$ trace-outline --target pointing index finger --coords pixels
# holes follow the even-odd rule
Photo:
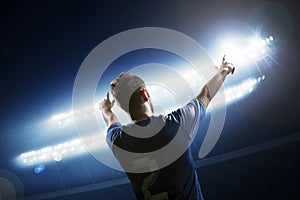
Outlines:
[[[222,59],[222,63],[224,64],[225,62],[226,55],[225,53]]]
[[[109,96],[109,92],[107,92],[106,94],[106,98],[109,102],[110,99]]]

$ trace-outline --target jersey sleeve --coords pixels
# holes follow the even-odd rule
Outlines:
[[[187,133],[190,139],[193,138],[197,131],[199,126],[200,121],[205,117],[206,108],[200,99],[193,99],[185,106],[177,110],[179,117],[180,125],[183,130]]]
[[[108,144],[111,149],[112,147],[112,146],[115,142],[117,138],[121,137],[122,133],[122,125],[119,123],[115,123],[111,125],[110,125],[107,131],[106,139]]]

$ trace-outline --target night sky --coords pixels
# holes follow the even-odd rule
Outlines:
[[[268,63],[268,67],[261,68],[267,78],[252,96],[228,107],[226,126],[224,131],[229,133],[228,137],[222,136],[225,152],[244,146],[266,141],[299,132],[300,126],[300,78],[300,27],[299,5],[295,2],[285,0],[272,2],[281,6],[281,10],[273,10],[268,8],[265,12],[259,12],[255,10],[262,1],[258,0],[240,1],[236,0],[222,1],[212,0],[208,1],[184,0],[174,1],[44,1],[16,2],[11,1],[1,4],[0,10],[1,77],[0,81],[1,95],[0,136],[0,153],[1,157],[0,168],[10,171],[21,176],[22,172],[13,164],[12,159],[24,150],[31,148],[27,146],[36,136],[30,133],[31,127],[57,113],[71,108],[73,84],[77,73],[83,61],[90,51],[107,38],[126,30],[141,27],[162,27],[176,30],[192,37],[211,52],[209,44],[214,38],[209,36],[209,30],[221,28],[225,24],[231,24],[242,23],[256,31],[257,27],[263,33],[273,35],[276,40],[276,51],[272,56],[272,62]],[[25,187],[25,194],[39,193],[39,188],[35,185],[33,190],[30,185]],[[244,131],[254,135],[244,137],[239,134]],[[239,139],[243,142],[235,144],[232,139]]]

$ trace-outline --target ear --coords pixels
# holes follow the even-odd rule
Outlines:
[[[143,88],[140,92],[142,97],[145,102],[146,102],[150,99],[149,98],[148,94],[145,88]]]

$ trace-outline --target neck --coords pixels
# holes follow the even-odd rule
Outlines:
[[[148,117],[152,116],[146,113],[140,113],[142,114],[131,115],[131,118],[133,122],[135,121],[139,121],[145,119],[146,118],[150,118]]]
[[[142,106],[140,109],[135,112],[131,113],[130,116],[133,122],[134,121],[139,121],[152,116],[153,114],[151,108],[146,106]]]

